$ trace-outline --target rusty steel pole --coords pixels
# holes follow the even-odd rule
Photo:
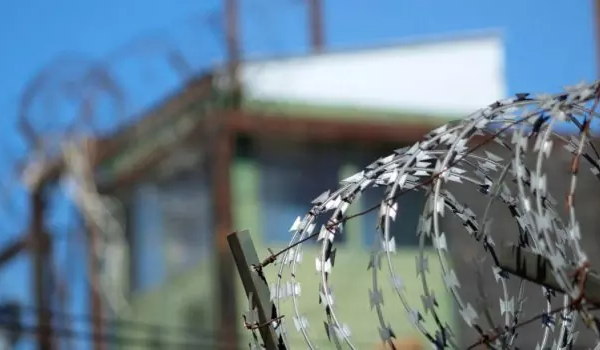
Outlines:
[[[214,220],[215,224],[218,265],[216,297],[220,302],[219,338],[221,345],[216,348],[224,350],[229,349],[238,349],[238,340],[237,327],[240,323],[240,315],[236,306],[236,285],[234,281],[236,275],[234,262],[229,250],[227,236],[233,231],[231,189],[231,175],[230,171],[233,155],[233,145],[232,138],[227,129],[222,131],[217,139],[213,154],[212,167],[212,181]]]
[[[311,49],[313,53],[319,53],[323,52],[324,48],[324,40],[323,21],[323,17],[322,0],[308,0],[309,33],[311,44]]]
[[[239,4],[238,0],[225,0],[224,8],[225,7],[226,38],[227,56],[227,72],[230,85],[231,99],[232,106],[227,106],[229,107],[238,108],[241,101],[241,88],[238,76],[239,65],[241,60],[241,51],[239,33]]]
[[[227,49],[228,59],[230,63],[235,64],[239,63],[240,58],[239,33],[238,29],[239,27],[238,23],[239,19],[238,17],[239,13],[239,5],[238,0],[225,0],[225,14]]]
[[[215,127],[216,137],[210,137],[212,144],[208,147],[211,151],[211,175],[215,231],[215,243],[218,256],[217,261],[217,268],[215,297],[219,300],[220,317],[218,326],[219,332],[218,336],[219,344],[214,348],[224,350],[237,349],[239,342],[237,331],[240,319],[236,304],[235,265],[228,246],[227,237],[233,230],[233,222],[231,190],[232,186],[230,171],[234,154],[234,136],[228,126],[227,114],[217,116],[219,125]],[[239,4],[237,0],[224,0],[224,6],[226,29],[226,43],[228,59],[228,76],[230,83],[231,108],[240,108],[241,90],[238,75],[238,69],[241,57],[238,26]]]

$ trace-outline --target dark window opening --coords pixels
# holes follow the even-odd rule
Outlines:
[[[203,172],[188,169],[159,180],[151,178],[136,184],[131,190],[128,202],[127,215],[127,234],[131,249],[131,259],[130,264],[131,274],[130,285],[132,291],[148,290],[161,285],[169,277],[185,272],[210,256],[212,249],[213,223],[209,184],[207,177]]]
[[[288,243],[292,236],[289,229],[298,216],[302,217],[311,209],[311,202],[323,192],[329,189],[333,191],[339,187],[339,170],[343,160],[344,152],[341,146],[329,144],[317,144],[295,143],[281,141],[277,142],[262,143],[258,149],[258,158],[261,168],[260,195],[266,242]],[[327,216],[319,217],[315,230],[319,230],[321,225],[326,223],[331,213]],[[346,241],[343,234],[337,242]]]
[[[253,139],[248,135],[240,135],[236,138],[235,147],[235,153],[237,157],[244,158],[251,158],[255,156],[255,143]]]

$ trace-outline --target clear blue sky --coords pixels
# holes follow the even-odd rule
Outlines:
[[[334,48],[358,47],[391,42],[404,38],[447,34],[489,29],[500,30],[504,33],[506,48],[507,78],[509,93],[525,91],[558,91],[562,86],[596,78],[597,59],[594,38],[592,2],[588,0],[507,0],[500,2],[473,0],[324,0],[326,38],[328,46]],[[8,0],[0,3],[0,104],[2,143],[15,150],[22,149],[14,128],[20,95],[27,84],[42,67],[58,57],[70,54],[97,59],[109,56],[116,50],[140,37],[151,37],[169,42],[180,49],[196,71],[222,60],[224,52],[223,32],[219,30],[222,17],[221,0],[189,0],[105,0],[101,1],[65,0],[52,1],[34,0]],[[307,49],[306,9],[303,0],[240,0],[244,53],[248,56],[261,56],[304,53]],[[140,110],[177,85],[178,79],[160,60],[148,58],[119,63],[115,68],[116,74],[127,93],[127,112],[132,113]],[[30,304],[28,260],[22,257],[0,272],[0,297],[16,297]],[[7,242],[23,229],[26,217],[5,213],[1,217],[0,245]],[[73,310],[84,312],[85,288],[80,281],[73,281]],[[64,227],[68,220],[64,208],[55,217],[57,227]],[[11,165],[7,160],[0,163],[0,177],[6,178]],[[25,205],[24,195],[15,191],[13,202],[17,208]],[[63,263],[66,258],[65,246],[61,243],[59,251]],[[70,275],[81,277],[82,271],[76,267]],[[58,114],[70,112],[68,105],[58,110]],[[71,262],[78,257],[69,256]],[[46,114],[45,118],[57,118]]]

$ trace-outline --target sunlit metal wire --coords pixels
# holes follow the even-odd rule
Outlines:
[[[344,224],[355,215],[348,215],[348,208],[364,192],[374,187],[386,187],[385,196],[379,205],[361,213],[379,209],[378,222],[380,245],[371,255],[368,268],[373,277],[368,297],[379,322],[372,329],[391,345],[396,333],[387,318],[380,291],[380,268],[387,267],[387,280],[400,300],[409,320],[437,349],[460,348],[449,320],[443,319],[431,288],[431,278],[428,257],[425,252],[427,242],[431,242],[437,254],[445,285],[465,323],[480,334],[480,343],[492,349],[516,349],[516,337],[521,326],[533,321],[523,318],[524,288],[523,282],[515,292],[506,286],[507,274],[498,267],[498,256],[490,230],[492,214],[490,208],[493,202],[502,203],[510,212],[519,230],[507,233],[507,238],[548,258],[557,281],[565,292],[562,309],[553,310],[551,304],[555,294],[544,288],[540,296],[548,301],[546,307],[531,319],[542,320],[543,332],[537,348],[565,349],[576,341],[575,322],[581,318],[590,330],[598,335],[597,321],[590,312],[580,287],[567,272],[568,268],[588,269],[589,262],[580,241],[581,231],[576,215],[574,199],[580,163],[586,163],[594,175],[600,176],[600,155],[591,141],[590,125],[596,122],[600,82],[567,87],[566,92],[556,95],[538,95],[520,94],[494,103],[461,120],[440,127],[427,134],[422,141],[379,159],[360,172],[342,181],[340,189],[323,192],[312,203],[312,207],[306,215],[297,218],[291,227],[292,237],[287,249],[272,255],[278,262],[278,271],[271,297],[279,310],[284,298],[291,298],[293,305],[293,322],[309,348],[315,348],[314,338],[299,304],[299,282],[295,274],[303,259],[302,244],[312,237],[317,237],[321,248],[315,259],[320,282],[319,299],[325,313],[326,333],[335,348],[357,348],[353,342],[349,327],[339,315],[335,306],[330,277],[334,271],[335,239],[344,233]],[[447,238],[441,223],[446,217],[454,217],[462,223],[470,238],[479,243],[494,263],[492,272],[502,291],[500,302],[501,325],[490,316],[490,309],[477,310],[461,291],[461,283],[449,260]],[[395,269],[391,259],[396,252],[396,243],[391,231],[392,222],[399,220],[397,198],[408,191],[422,191],[427,199],[416,234],[419,238],[419,252],[416,257],[416,268],[423,290],[421,308],[408,302],[403,279]],[[557,202],[548,191],[548,176],[543,165],[560,149],[559,145],[572,154],[569,188],[565,196],[568,215],[566,220],[560,217]],[[474,187],[487,201],[483,214],[476,215],[474,210],[457,199],[448,187],[453,183],[460,183],[467,190]],[[579,131],[569,138],[555,131],[558,124],[569,124]],[[507,159],[485,148],[491,143],[509,155]],[[316,222],[323,215],[329,216],[328,224],[318,228]],[[434,320],[435,327],[427,327],[423,321],[426,313]],[[278,332],[287,344],[285,325],[278,323]],[[255,348],[260,345],[255,334]],[[526,159],[534,159],[531,166]],[[600,349],[600,340],[595,348]]]

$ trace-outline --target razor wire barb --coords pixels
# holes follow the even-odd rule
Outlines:
[[[600,154],[591,141],[590,127],[599,115],[596,111],[600,97],[600,82],[566,87],[565,92],[554,95],[532,95],[524,93],[495,102],[460,121],[451,122],[432,131],[414,145],[395,150],[392,154],[377,160],[358,173],[343,180],[337,190],[324,192],[312,201],[312,207],[305,216],[297,218],[290,228],[292,237],[287,247],[266,257],[254,270],[264,276],[264,269],[277,262],[277,278],[270,291],[277,316],[284,298],[292,298],[294,327],[310,349],[317,348],[307,318],[301,313],[299,304],[300,286],[295,273],[302,261],[302,244],[316,237],[321,247],[314,264],[319,277],[319,303],[324,307],[326,335],[335,347],[355,349],[348,325],[336,314],[330,277],[334,271],[335,239],[344,233],[344,226],[349,220],[379,209],[377,227],[380,237],[380,246],[371,253],[368,268],[372,276],[372,285],[369,291],[369,301],[378,318],[377,330],[383,342],[395,349],[393,342],[396,333],[385,315],[378,273],[386,262],[390,284],[412,325],[429,340],[435,349],[459,349],[455,331],[441,315],[429,281],[429,262],[425,252],[425,242],[431,242],[438,258],[445,288],[452,298],[464,322],[479,334],[479,340],[467,348],[483,345],[491,349],[516,349],[517,329],[541,319],[542,333],[536,349],[565,349],[575,344],[578,334],[575,330],[575,323],[579,318],[597,337],[595,349],[600,349],[599,320],[590,313],[599,307],[588,300],[583,292],[590,265],[581,243],[581,227],[576,217],[574,197],[582,159],[589,165],[593,175],[600,179]],[[507,208],[517,226],[515,241],[519,247],[528,249],[549,262],[551,272],[563,294],[561,307],[553,308],[551,302],[557,297],[555,290],[543,286],[541,296],[547,303],[543,311],[523,321],[524,285],[522,280],[516,294],[509,290],[507,283],[509,275],[500,265],[496,246],[491,234],[491,205],[497,201]],[[461,223],[471,238],[478,242],[493,261],[492,274],[501,288],[500,309],[501,325],[494,321],[488,306],[478,311],[461,292],[461,283],[449,262],[446,236],[440,226],[447,210]],[[403,278],[395,270],[392,260],[397,245],[390,229],[398,211],[398,198],[410,191],[423,191],[427,198],[416,232],[420,243],[415,265],[422,289],[423,311],[408,303]],[[567,176],[569,180],[565,206],[567,217],[563,221],[556,207],[557,203],[547,189],[548,177],[544,170],[545,163],[550,157],[557,143],[572,156]],[[478,215],[467,205],[458,200],[446,186],[449,182],[475,186],[487,202],[482,215]],[[385,187],[385,194],[380,203],[353,215],[347,213],[349,207],[359,196],[372,187]],[[271,322],[283,343],[289,346],[284,317],[275,316]],[[558,124],[574,125],[579,132],[567,137],[555,131]],[[513,156],[507,160],[483,148],[491,143]],[[253,334],[251,348],[262,348],[255,327],[246,327]],[[330,214],[327,224],[316,230],[317,217]],[[431,316],[435,330],[424,324],[424,314]],[[526,165],[526,155],[532,159],[532,166]],[[283,273],[287,268],[289,277]]]

